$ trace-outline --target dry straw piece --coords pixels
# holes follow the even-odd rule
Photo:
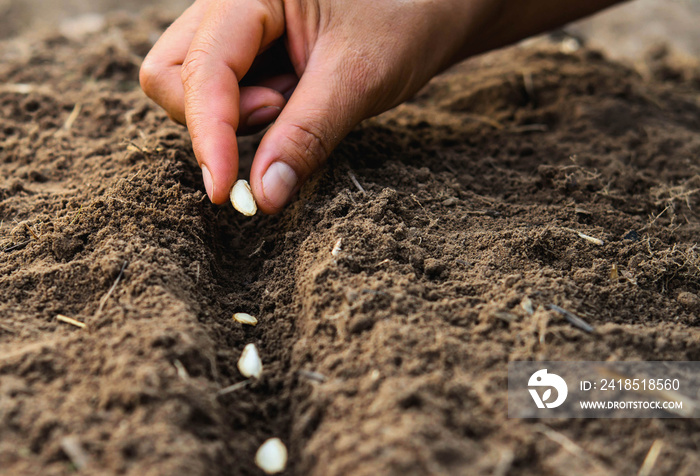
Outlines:
[[[257,378],[261,376],[263,368],[262,363],[255,345],[251,343],[246,345],[238,361],[237,366],[242,375],[248,378],[250,377]]]
[[[258,450],[255,457],[255,464],[267,474],[273,474],[281,472],[285,469],[288,455],[286,447],[279,438],[270,438],[263,443]]]
[[[230,197],[231,202],[235,209],[247,216],[252,216],[256,214],[257,210],[257,206],[250,187],[247,181],[242,179],[237,181],[231,190]]]
[[[242,324],[254,326],[256,326],[258,322],[257,318],[249,314],[245,313],[236,313],[233,315],[233,319],[238,322]]]
[[[73,325],[80,328],[85,328],[86,324],[70,317],[63,315],[59,314],[55,317],[58,321]]]

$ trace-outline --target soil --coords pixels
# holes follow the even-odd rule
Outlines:
[[[326,168],[303,187],[297,199],[280,215],[248,218],[207,201],[186,130],[172,122],[140,92],[136,79],[139,62],[170,18],[111,15],[102,30],[72,39],[57,33],[16,37],[0,43],[0,415],[0,474],[260,475],[252,460],[259,444],[276,435],[290,448],[288,475],[425,475],[429,474],[522,475],[636,474],[655,440],[663,443],[653,474],[695,475],[700,464],[700,425],[697,419],[508,420],[506,395],[508,360],[700,360],[700,193],[700,69],[657,51],[639,72],[585,48],[570,53],[555,42],[514,48],[467,62],[430,83],[414,100],[357,127],[335,152]],[[244,380],[235,365],[246,343],[256,343],[265,365],[262,378],[223,395],[219,390]],[[552,303],[575,313],[596,329],[588,334],[547,308]],[[241,140],[243,177],[260,136]],[[235,311],[258,316],[257,327],[245,327],[231,319]],[[59,314],[86,323],[83,329],[56,319]],[[601,246],[578,236],[578,232],[605,241]]]

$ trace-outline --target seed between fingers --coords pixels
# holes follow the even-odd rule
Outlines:
[[[250,187],[247,181],[242,179],[237,181],[231,190],[230,197],[231,202],[235,209],[247,216],[252,216],[256,214],[257,210],[257,206]]]

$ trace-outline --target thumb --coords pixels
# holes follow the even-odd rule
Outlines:
[[[276,121],[263,138],[255,156],[251,170],[251,188],[260,209],[266,213],[275,213],[280,211],[309,176],[323,165],[332,151],[354,126],[364,119],[367,99],[357,88],[349,88],[353,76],[347,73],[347,69],[334,67],[338,61],[316,62],[325,65],[317,69],[310,60],[296,89]]]

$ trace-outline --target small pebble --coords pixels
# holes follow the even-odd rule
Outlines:
[[[258,378],[262,375],[263,366],[256,347],[252,343],[245,346],[237,364],[239,370],[243,376],[248,377]]]
[[[256,465],[268,474],[274,474],[284,471],[287,462],[288,454],[286,447],[279,438],[270,438],[262,444],[256,453],[255,458]]]

